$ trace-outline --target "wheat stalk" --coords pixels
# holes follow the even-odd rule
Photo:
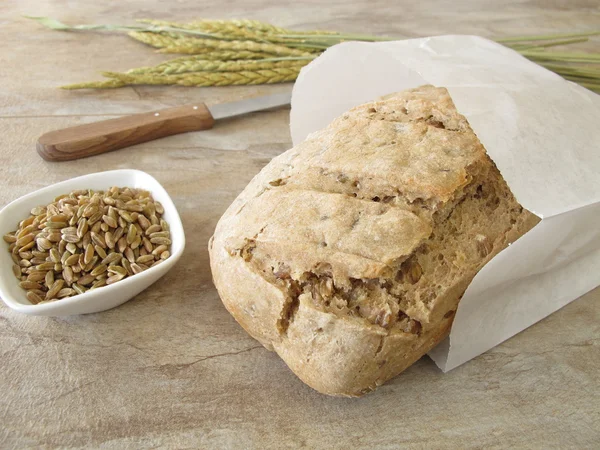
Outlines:
[[[534,41],[547,41],[568,38],[590,37],[593,36],[600,35],[600,31],[592,31],[588,32],[578,33],[558,34],[548,35],[526,36],[503,38],[496,39],[497,42],[502,43],[506,43],[521,42],[525,41],[529,42]]]
[[[107,89],[124,87],[128,85],[127,83],[121,80],[115,79],[110,79],[108,80],[97,81],[89,82],[76,83],[68,85],[62,86],[61,85],[61,89],[69,90],[90,89]]]
[[[159,52],[164,53],[199,54],[216,51],[247,52],[286,56],[301,56],[306,55],[310,52],[299,50],[282,45],[278,45],[267,41],[263,42],[259,42],[248,40],[241,41],[237,40],[207,39],[202,39],[164,32],[131,31],[127,34],[133,38],[146,44],[160,49]]]
[[[140,19],[139,23],[148,24],[161,29],[178,29],[187,32],[201,32],[205,37],[222,40],[240,40],[280,44],[306,50],[316,50],[320,51],[332,45],[331,41],[320,41],[316,40],[319,36],[334,40],[338,43],[349,37],[342,37],[338,32],[316,31],[296,32],[273,26],[271,31],[262,31],[269,28],[268,25],[260,22],[243,25],[243,21],[203,20],[187,23],[182,23],[150,19]],[[378,40],[379,38],[365,36],[361,40]],[[180,46],[175,45],[171,47],[176,49]],[[181,51],[177,50],[169,52],[178,53]],[[178,36],[185,37],[185,33]]]
[[[180,58],[163,63],[153,67],[147,67],[134,69],[125,73],[130,74],[148,74],[152,73],[165,75],[186,73],[193,72],[232,72],[247,71],[264,70],[280,68],[294,68],[299,69],[305,65],[309,61],[305,60],[291,60],[273,61],[268,59],[264,60],[251,61],[237,60],[232,61],[214,60],[206,60],[203,55],[184,58]]]
[[[245,19],[219,20],[198,20],[187,23],[183,23],[151,19],[140,19],[136,22],[162,27],[180,28],[186,30],[196,30],[217,35],[232,36],[245,36],[252,34],[267,39],[279,35],[298,35],[302,38],[318,35],[336,36],[339,32],[315,30],[317,31],[294,31],[258,21]]]
[[[138,85],[142,84],[153,85],[210,86],[247,85],[280,83],[295,80],[299,72],[299,68],[274,68],[266,70],[241,71],[237,72],[204,72],[166,75],[150,73],[138,74],[132,74],[112,72],[104,72],[103,75],[114,80],[114,85],[107,83],[101,86],[104,88],[113,87],[120,87],[120,82],[129,85]],[[84,88],[97,87],[97,85],[89,86],[93,83],[83,83],[63,87],[66,89],[80,89]]]
[[[251,29],[252,28],[241,27],[234,23],[223,21],[196,21],[185,24],[167,21],[146,19],[142,19],[137,22],[153,25],[159,27],[163,27],[178,28],[184,30],[197,30],[212,35],[212,38],[224,40],[251,40],[268,42],[265,38],[268,34],[262,31]]]
[[[196,30],[211,33],[225,35],[235,35],[242,36],[249,33],[267,35],[291,33],[291,31],[286,29],[258,21],[246,20],[198,20],[187,23],[183,23],[151,19],[140,19],[136,22],[162,27],[168,27],[179,28],[187,30]]]
[[[274,58],[275,55],[264,53],[244,51],[211,51],[207,50],[206,52],[198,55],[188,56],[178,58],[170,60],[153,67],[142,67],[129,70],[127,73],[133,74],[138,73],[153,72],[158,73],[163,71],[169,67],[175,67],[179,65],[184,66],[191,65],[193,61],[202,61],[206,63],[213,61],[221,63],[228,62],[235,62],[242,63],[260,59],[264,62],[275,60],[279,61],[282,58]],[[309,57],[301,57],[304,59],[313,59]]]
[[[105,81],[75,84],[65,87],[69,89],[86,88],[110,88],[139,83],[145,79],[154,84],[180,84],[204,86],[208,85],[241,84],[244,79],[250,84],[257,84],[259,79],[269,83],[278,80],[293,81],[300,68],[332,45],[349,40],[370,41],[387,41],[393,38],[322,31],[293,31],[255,20],[201,20],[185,23],[148,19],[141,19],[138,26],[102,25],[82,25],[70,26],[50,18],[31,17],[51,29],[67,31],[92,30],[127,31],[132,38],[158,49],[158,53],[176,53],[197,55],[168,61],[157,66],[137,68]],[[566,78],[600,93],[600,53],[587,53],[549,52],[547,48],[560,45],[568,45],[587,41],[592,36],[600,35],[600,31],[589,32],[504,38],[497,40],[531,60]],[[169,77],[176,75],[183,77],[176,80]],[[272,70],[269,75],[259,72]],[[278,71],[290,70],[285,74]],[[249,60],[257,61],[250,65]],[[214,72],[215,77],[207,76]]]
[[[308,52],[270,43],[261,43],[253,41],[224,41],[213,39],[186,38],[177,40],[173,45],[162,48],[158,52],[165,53],[172,53],[195,54],[208,48],[213,50],[244,51],[267,53],[280,56],[305,56],[309,54]]]
[[[209,35],[205,37],[221,40],[226,40],[230,41],[237,40],[243,40],[264,41],[263,37],[263,33],[250,31],[247,29],[238,27],[231,24],[214,24],[210,22],[204,23],[198,22],[194,22],[187,24],[182,24],[174,22],[155,20],[149,20],[145,19],[138,22],[145,23],[159,27],[165,27],[176,28],[188,31],[199,31]]]

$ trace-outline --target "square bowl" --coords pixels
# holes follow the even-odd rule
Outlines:
[[[14,264],[4,242],[0,246],[0,296],[7,306],[15,310],[29,315],[60,316],[93,313],[111,309],[127,301],[148,287],[164,275],[177,263],[185,247],[185,235],[179,215],[172,200],[166,191],[155,178],[142,171],[125,169],[89,174],[51,185],[26,195],[10,203],[0,211],[0,235],[16,230],[18,222],[28,217],[34,207],[51,203],[55,197],[80,189],[107,190],[112,186],[138,188],[148,190],[156,201],[162,203],[164,210],[163,217],[170,226],[171,238],[171,255],[164,262],[135,275],[127,277],[115,283],[77,295],[47,303],[34,305],[27,299],[25,290],[20,287],[10,268]]]

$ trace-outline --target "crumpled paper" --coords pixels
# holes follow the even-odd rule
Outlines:
[[[290,125],[294,146],[310,133],[322,128],[351,107],[394,92],[427,84],[446,87],[458,109],[466,118],[496,164],[519,202],[542,219],[536,227],[499,254],[477,274],[460,302],[450,336],[429,354],[443,371],[448,371],[486,351],[540,320],[600,284],[600,96],[593,93],[531,62],[508,48],[480,37],[452,35],[381,43],[348,42],[334,46],[303,69],[294,87]]]

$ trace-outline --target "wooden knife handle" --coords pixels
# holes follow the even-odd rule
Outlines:
[[[212,128],[215,121],[205,104],[200,103],[196,105],[187,105],[165,109],[154,112],[131,115],[49,132],[41,136],[37,143],[37,151],[42,158],[49,161],[64,161],[82,158],[127,147],[136,144],[176,134],[192,131],[204,130]]]

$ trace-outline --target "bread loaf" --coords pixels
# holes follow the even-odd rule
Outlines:
[[[213,278],[224,305],[245,330],[267,348],[276,351],[298,377],[318,391],[329,395],[358,396],[370,391],[401,372],[441,341],[449,332],[458,303],[473,277],[492,257],[530,229],[540,220],[517,203],[503,178],[463,116],[458,113],[446,89],[424,86],[353,108],[297,146],[272,160],[251,182],[220,219],[209,245]]]

